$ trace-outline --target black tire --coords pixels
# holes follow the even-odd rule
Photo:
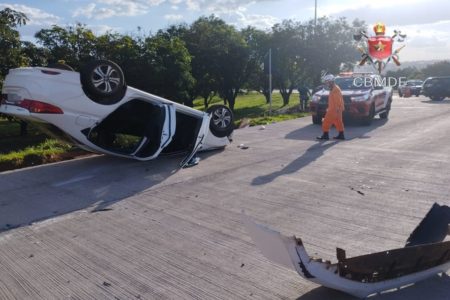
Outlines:
[[[375,115],[375,108],[373,104],[370,109],[369,115],[362,119],[362,124],[366,126],[372,125],[371,124]]]
[[[207,113],[211,114],[210,124],[209,127],[211,132],[217,137],[224,137],[228,136],[232,133],[234,129],[233,116],[231,109],[224,105],[213,105],[207,109]]]
[[[399,91],[398,95],[399,93],[399,97],[403,97],[403,94]]]
[[[442,101],[446,98],[443,96],[434,96],[430,97],[432,101]]]
[[[382,113],[379,114],[380,118],[382,119],[386,119],[388,118],[391,107],[391,105],[392,99],[389,99],[386,107],[386,111]]]
[[[315,115],[317,116],[312,116],[312,120],[313,124],[320,125],[322,124],[322,117],[319,115]]]
[[[127,87],[122,69],[114,62],[106,60],[95,60],[86,64],[80,72],[80,79],[82,87],[87,97],[88,97],[95,102],[108,105],[117,103],[122,99],[126,92]]]
[[[62,70],[73,71],[75,70],[70,66],[66,64],[62,63],[51,63],[46,66],[49,68],[58,69]]]

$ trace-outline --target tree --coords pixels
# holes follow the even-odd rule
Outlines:
[[[95,48],[96,38],[93,32],[82,24],[79,23],[74,26],[69,26],[64,28],[54,24],[51,29],[42,29],[35,34],[38,43],[43,45],[49,52],[49,62],[56,62],[60,60],[64,60],[70,66],[77,70],[86,62],[95,57]]]
[[[312,76],[312,82],[319,85],[321,71],[337,74],[340,70],[341,66],[352,66],[361,57],[356,48],[356,45],[353,39],[353,34],[366,27],[365,23],[357,19],[350,25],[345,18],[340,18],[335,20],[324,17],[319,19],[316,26],[310,21],[302,25],[303,32],[306,36],[305,60],[307,61],[306,65],[306,72]]]
[[[26,62],[25,57],[22,55],[20,37],[19,32],[15,29],[19,26],[25,25],[28,20],[25,14],[13,10],[9,8],[6,8],[0,11],[0,82],[2,82],[4,77],[8,72],[9,69],[18,67],[24,65]]]
[[[48,64],[49,51],[45,48],[41,47],[37,47],[36,45],[31,42],[27,41],[22,41],[21,44],[21,52],[24,57],[25,57],[28,66],[44,66]]]
[[[421,70],[424,75],[424,77],[441,76],[450,76],[450,61],[442,61],[431,64]]]
[[[275,84],[279,89],[283,99],[283,105],[289,104],[289,98],[294,88],[298,86],[299,81],[304,60],[304,46],[302,38],[298,35],[299,31],[298,31],[300,24],[289,20],[285,20],[280,24],[276,24],[272,29],[272,52],[273,76]]]
[[[241,87],[244,83],[248,75],[247,70],[249,59],[249,54],[248,47],[242,35],[232,26],[228,25],[222,20],[213,15],[208,17],[201,17],[193,23],[183,37],[188,49],[192,56],[192,73],[197,82],[196,87],[198,95],[202,96],[207,107],[211,98],[216,93],[234,110],[235,99]]]
[[[252,27],[248,27],[240,31],[249,48],[250,54],[248,68],[248,79],[246,85],[247,88],[258,91],[264,95],[267,103],[270,101],[270,95],[273,90],[273,85],[271,91],[269,88],[269,74],[268,70],[269,58],[269,50],[271,47],[271,34]]]
[[[195,81],[191,74],[191,57],[182,40],[176,37],[170,38],[156,35],[156,37],[148,38],[145,43],[145,52],[144,57],[149,67],[144,74],[150,88],[157,94],[172,100],[193,107],[193,102],[188,92],[193,88]]]

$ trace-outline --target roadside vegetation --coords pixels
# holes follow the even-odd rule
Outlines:
[[[27,134],[21,135],[20,122],[0,116],[0,172],[2,171],[14,169],[46,163],[70,159],[87,153],[66,143],[52,139],[40,131],[31,124],[27,125]]]

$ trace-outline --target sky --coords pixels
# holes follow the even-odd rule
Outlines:
[[[29,17],[29,23],[19,28],[22,40],[34,41],[33,35],[42,28],[49,28],[53,25],[65,26],[83,23],[97,34],[101,34],[109,30],[126,34],[136,33],[139,26],[144,33],[154,33],[173,24],[184,23],[190,24],[199,17],[213,14],[239,29],[250,25],[267,31],[275,24],[287,19],[306,21],[314,18],[314,0],[156,0],[6,0],[0,0],[0,10],[6,7],[23,12]],[[406,46],[400,53],[400,59],[404,61],[450,59],[450,1],[446,0],[333,0],[317,0],[317,17],[326,16],[333,18],[345,17],[350,21],[356,18],[363,20],[372,27],[376,22],[385,22],[388,34],[392,34],[394,30],[399,30],[408,36],[405,42]]]

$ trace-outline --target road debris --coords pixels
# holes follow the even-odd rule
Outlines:
[[[450,221],[450,207],[435,203],[420,223],[411,234],[407,240],[405,247],[350,258],[346,257],[346,251],[340,248],[336,249],[337,262],[333,263],[309,256],[300,238],[284,236],[277,232],[253,222],[247,217],[243,218],[248,232],[257,246],[266,257],[272,261],[293,270],[297,271],[301,277],[324,286],[345,292],[358,297],[363,298],[392,289],[398,289],[433,276],[439,273],[444,273],[450,269],[450,240],[444,241],[447,235],[450,235],[449,227]]]

